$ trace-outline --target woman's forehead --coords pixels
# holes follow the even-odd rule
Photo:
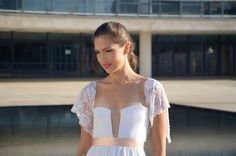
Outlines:
[[[103,36],[96,37],[94,40],[94,45],[96,50],[101,50],[105,48],[110,47],[115,44],[108,35],[101,35]]]

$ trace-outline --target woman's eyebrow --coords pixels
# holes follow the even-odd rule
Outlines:
[[[112,48],[112,47],[106,47],[101,50],[113,49]],[[96,52],[100,51],[96,49],[95,49]]]

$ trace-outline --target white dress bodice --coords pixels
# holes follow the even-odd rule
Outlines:
[[[144,85],[145,102],[145,106],[140,103],[133,103],[119,110],[120,115],[117,138],[135,139],[138,142],[145,142],[149,130],[153,125],[153,121],[155,116],[163,112],[163,110],[170,107],[169,102],[166,95],[162,84],[158,81],[152,78],[147,78]],[[71,111],[77,115],[79,119],[79,123],[83,128],[87,132],[94,138],[110,137],[114,137],[113,132],[114,131],[112,121],[111,109],[104,107],[94,107],[94,104],[96,92],[96,82],[94,81],[84,87],[78,95],[74,104]],[[136,147],[116,146],[110,145],[102,146],[98,146],[94,145],[88,150],[87,156],[145,156],[145,152],[143,148]],[[170,135],[169,119],[168,108],[166,112],[167,128],[167,140],[169,144],[171,142]]]
[[[148,128],[148,108],[147,108],[138,103],[133,105],[125,107],[120,110],[120,118],[118,134],[118,138],[135,139],[137,142],[144,143],[146,139]],[[97,107],[93,109],[94,114],[93,137],[93,138],[108,137],[113,137],[111,114],[111,110],[109,108],[103,107]],[[143,156],[145,155],[145,151],[143,149],[131,147],[125,147],[119,146],[121,147],[113,146],[92,146],[89,150],[87,154],[87,156],[119,156]]]
[[[120,119],[118,133],[118,138],[130,138],[139,140],[144,141],[146,140],[146,136],[148,128],[148,108],[138,103],[133,105],[120,109]],[[111,111],[109,108],[103,107],[98,107],[94,108],[94,126],[93,137],[113,137],[112,125],[111,116]]]

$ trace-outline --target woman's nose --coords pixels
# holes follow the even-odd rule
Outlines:
[[[101,53],[100,58],[101,56],[101,61],[104,62],[108,61],[107,60],[107,58],[105,54],[106,53]]]

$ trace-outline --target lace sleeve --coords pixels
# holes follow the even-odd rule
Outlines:
[[[166,109],[166,113],[167,127],[167,142],[169,143],[171,142],[170,133],[169,115],[168,109],[165,108],[170,108],[170,105],[166,94],[163,86],[160,82],[154,79],[153,78],[149,85],[151,89],[148,90],[150,90],[149,99],[149,115],[151,127],[153,126],[153,121],[155,116],[158,114],[162,113],[164,109]]]
[[[93,110],[92,112],[93,104],[93,87],[91,82],[90,84],[86,85],[80,92],[76,98],[76,99],[72,108],[71,111],[76,114],[79,119],[79,123],[84,129],[87,132],[92,136],[93,130]]]

